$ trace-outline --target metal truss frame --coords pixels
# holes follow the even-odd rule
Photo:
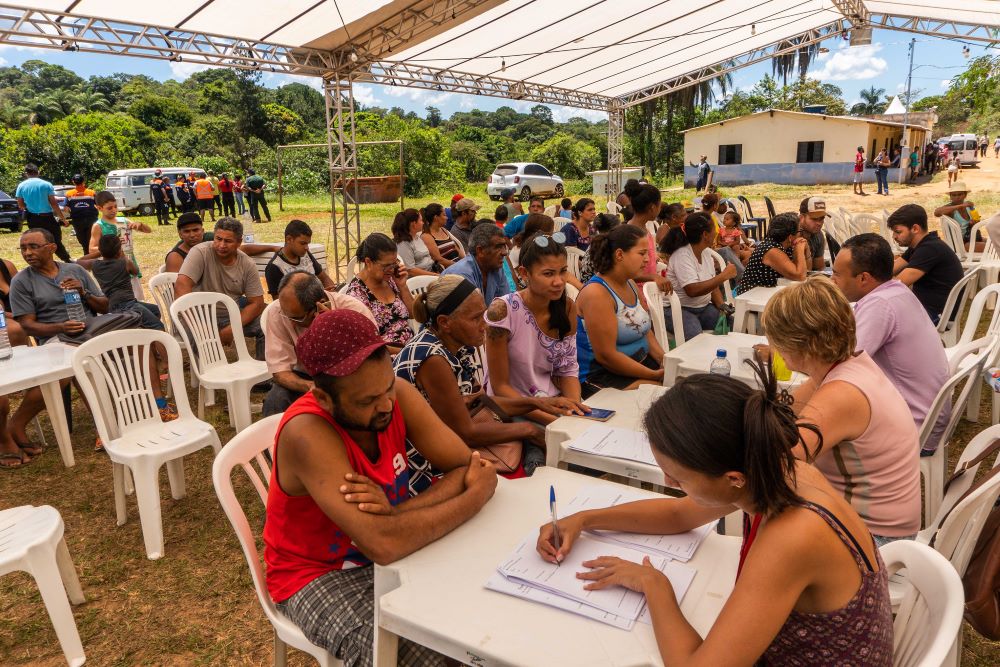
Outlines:
[[[331,195],[331,236],[333,241],[332,254],[337,280],[341,280],[341,266],[347,266],[351,250],[360,244],[361,237],[358,189],[357,146],[355,128],[353,88],[350,79],[335,76],[324,79],[324,92],[327,128],[327,142]]]
[[[555,87],[486,75],[479,75],[404,63],[379,61],[371,63],[366,70],[356,70],[352,75],[353,80],[388,85],[467,94],[569,106],[577,108],[606,111],[614,98],[593,94],[566,88]]]
[[[873,14],[868,17],[868,24],[872,27],[926,35],[945,38],[956,38],[993,44],[1000,43],[1000,27],[957,22],[889,14]]]
[[[392,15],[379,18],[379,23],[332,50],[295,47],[168,27],[159,27],[38,9],[7,6],[0,0],[0,43],[72,51],[83,51],[323,77],[331,190],[331,235],[338,279],[351,250],[360,242],[360,211],[357,193],[357,145],[355,133],[353,85],[360,82],[478,95],[605,111],[609,114],[608,145],[608,196],[616,195],[621,186],[624,109],[718,77],[720,68],[731,72],[823,40],[854,27],[871,27],[996,44],[1000,41],[1000,30],[994,27],[891,14],[871,14],[862,0],[831,0],[844,17],[801,34],[623,96],[612,97],[517,80],[390,61],[392,52],[433,36],[501,3],[504,0],[419,0]]]
[[[164,27],[157,27],[105,19],[78,16],[54,11],[8,7],[0,3],[0,43],[32,47],[122,55],[248,69],[256,69],[291,74],[321,76],[333,70],[336,62],[331,53],[313,49],[292,47],[258,41]]]
[[[623,148],[625,113],[625,107],[616,103],[609,108],[608,139],[608,177],[606,187],[606,195],[609,201],[614,199],[622,189],[623,155]]]

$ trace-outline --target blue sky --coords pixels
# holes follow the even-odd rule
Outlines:
[[[913,35],[901,32],[876,30],[872,46],[848,48],[843,40],[835,38],[822,43],[830,52],[821,55],[808,75],[842,88],[849,104],[858,101],[858,91],[872,86],[885,89],[890,96],[905,89],[907,66],[907,44]],[[170,63],[161,61],[109,55],[67,52],[0,45],[0,65],[18,65],[29,59],[40,59],[67,67],[82,76],[123,72],[148,75],[159,80],[175,79],[182,80],[202,67],[189,63]],[[357,85],[356,98],[367,106],[399,107],[425,116],[425,106],[437,106],[446,118],[455,112],[475,108],[490,110],[507,104],[525,112],[533,103],[376,85]],[[917,35],[913,88],[922,90],[922,96],[942,93],[947,87],[948,80],[963,71],[966,61],[962,54],[963,43],[955,41]],[[734,85],[740,89],[749,89],[771,70],[769,62],[734,71]],[[596,120],[604,117],[604,113],[552,106],[554,117],[561,122],[575,115]],[[317,79],[265,74],[263,82],[272,88],[296,79],[318,87]],[[970,46],[973,58],[986,52],[982,46]]]

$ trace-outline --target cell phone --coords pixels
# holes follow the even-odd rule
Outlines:
[[[591,412],[582,415],[583,418],[590,419],[603,422],[607,421],[616,414],[616,411],[612,410],[596,408],[591,408]]]

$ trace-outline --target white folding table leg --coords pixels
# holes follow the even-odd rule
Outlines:
[[[75,463],[65,410],[60,382],[58,380],[42,384],[40,388],[47,412],[48,412],[60,453],[66,467],[73,467]]]

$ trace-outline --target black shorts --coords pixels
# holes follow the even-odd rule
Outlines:
[[[604,388],[625,389],[637,381],[637,378],[619,375],[595,364],[587,377],[581,384],[582,396],[585,399]],[[644,352],[641,352],[642,358],[634,357],[634,360],[653,370],[661,368],[653,358]]]
[[[207,199],[197,199],[197,208],[200,210],[209,210],[214,208],[214,199],[209,198]]]

